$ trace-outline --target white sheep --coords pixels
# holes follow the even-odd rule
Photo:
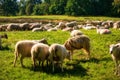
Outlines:
[[[72,37],[76,37],[74,36],[82,35],[84,33],[82,31],[78,30],[74,30],[73,31],[72,30],[70,34],[71,36]]]
[[[115,62],[116,70],[115,69],[115,74],[120,76],[120,64],[117,62],[120,61],[120,43],[116,43],[118,44],[114,44],[110,45],[110,49],[109,47],[110,51],[110,53],[114,62]]]
[[[71,57],[73,54],[73,52],[74,50],[83,49],[86,54],[87,52],[87,57],[89,60],[90,56],[90,38],[89,40],[88,36],[84,35],[79,35],[81,36],[72,37],[65,41],[64,45],[66,48],[66,49],[70,51]]]
[[[39,66],[41,61],[42,62],[42,66],[43,68],[43,64],[46,59],[48,63],[49,50],[49,46],[47,44],[39,43],[38,43],[34,45],[33,46],[31,49],[31,57],[33,62],[33,66],[35,69],[36,64],[36,60],[40,61],[39,62]]]
[[[23,65],[23,60],[25,57],[31,57],[31,49],[33,45],[37,44],[37,43],[44,43],[44,40],[40,40],[40,41],[37,40],[22,40],[22,41],[18,41],[15,46],[15,52],[14,51],[15,59],[14,59],[14,67],[15,67],[16,61],[19,55],[21,55],[20,60],[21,61],[21,65],[23,67],[25,66]],[[40,42],[41,41],[41,42]]]
[[[65,58],[70,59],[70,54],[69,54],[64,46],[64,45],[53,43],[55,44],[52,44],[49,48],[50,55],[49,56],[50,61],[52,64],[52,70],[54,73],[54,66],[55,62],[54,64],[55,61],[60,63],[61,65],[61,69],[63,73],[63,62]]]
[[[97,26],[96,28],[97,34],[110,34],[112,32],[108,29],[102,28],[99,27],[101,26]]]

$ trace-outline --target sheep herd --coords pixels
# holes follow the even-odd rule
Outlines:
[[[31,57],[33,63],[33,67],[35,70],[36,64],[36,60],[39,61],[39,66],[42,61],[42,68],[45,61],[46,63],[47,61],[47,66],[49,62],[49,64],[52,64],[52,71],[54,72],[55,63],[57,63],[61,64],[61,69],[62,73],[64,71],[63,68],[64,59],[66,58],[67,59],[72,60],[73,51],[75,50],[82,49],[88,54],[88,57],[86,58],[90,58],[90,39],[85,35],[80,33],[83,33],[78,30],[73,31],[72,34],[75,35],[64,42],[66,43],[62,44],[54,43],[50,45],[48,43],[46,39],[36,40],[26,40],[18,41],[15,46],[15,50],[14,55],[15,55],[14,64],[14,68],[16,65],[16,61],[18,58],[19,55],[20,57],[21,66],[24,67],[23,60],[23,59],[27,57]]]
[[[88,59],[92,58],[90,56],[90,38],[81,31],[79,29],[83,28],[84,29],[88,30],[92,29],[96,29],[97,34],[109,34],[112,32],[108,29],[111,28],[120,29],[120,21],[105,21],[107,22],[99,21],[86,21],[86,23],[78,24],[77,25],[77,21],[73,21],[71,22],[59,22],[58,25],[53,25],[50,23],[46,24],[38,23],[27,23],[17,24],[13,23],[5,25],[0,25],[0,31],[11,31],[20,30],[21,31],[26,30],[31,30],[32,32],[41,31],[55,31],[59,30],[66,31],[70,31],[70,38],[69,38],[62,44],[54,43],[50,45],[49,44],[46,39],[36,40],[26,40],[18,41],[15,46],[15,50],[14,53],[15,57],[14,62],[14,67],[16,66],[16,62],[19,56],[20,56],[20,62],[22,67],[24,67],[23,60],[23,59],[27,57],[31,58],[33,64],[33,68],[35,69],[37,65],[37,61],[39,61],[39,66],[41,62],[42,63],[42,67],[44,66],[44,62],[46,62],[47,66],[51,66],[49,65],[52,64],[52,69],[51,69],[54,73],[55,69],[56,68],[54,68],[56,64],[54,63],[58,63],[61,65],[61,69],[62,73],[64,71],[63,68],[64,59],[66,58],[67,59],[72,60],[72,57],[74,53],[73,51],[76,50],[82,49],[87,55],[86,59],[87,58]],[[110,45],[109,50],[113,60],[114,62],[115,60],[116,68],[115,74],[120,76],[120,66],[118,62],[120,59],[120,43],[116,44],[114,44]],[[0,48],[2,47],[1,44],[1,38],[6,38],[7,40],[7,34],[0,36]]]

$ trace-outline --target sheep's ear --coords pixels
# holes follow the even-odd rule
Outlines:
[[[115,47],[119,47],[119,45],[115,45]]]

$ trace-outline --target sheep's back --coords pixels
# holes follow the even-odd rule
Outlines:
[[[31,54],[31,49],[34,44],[36,44],[36,42],[30,41],[26,41],[28,40],[24,41],[21,41],[17,42],[16,47],[15,45],[15,49],[18,53],[22,54],[22,56],[30,57],[31,56],[30,52]]]

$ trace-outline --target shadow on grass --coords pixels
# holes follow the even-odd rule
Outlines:
[[[35,69],[35,70],[31,67],[24,67],[26,68],[32,70],[30,71],[40,72],[44,72],[50,75],[54,75],[64,77],[68,76],[66,77],[74,76],[78,76],[82,77],[88,75],[87,73],[87,69],[86,69],[78,63],[80,63],[80,61],[78,60],[74,60],[74,61],[70,63],[66,63],[64,67],[64,72],[62,72],[60,66],[55,66],[55,70],[56,71],[52,72],[52,65],[46,66],[45,65],[43,69],[41,66],[37,66]]]
[[[11,49],[7,46],[2,46],[2,48],[0,48],[1,52],[3,50],[9,50]]]
[[[85,69],[82,65],[81,67],[81,63],[89,63],[87,62],[99,63],[100,61],[104,61],[111,60],[109,56],[108,58],[103,58],[99,59],[95,58],[91,58],[90,60],[80,59],[81,60],[75,59],[72,60],[74,61],[67,62],[64,67],[64,72],[62,72],[60,66],[55,66],[55,70],[53,74],[52,69],[52,65],[46,66],[46,65],[42,68],[41,66],[37,66],[34,71],[33,67],[29,66],[30,67],[24,67],[26,68],[32,70],[30,71],[40,72],[44,72],[50,75],[53,75],[63,77],[78,76],[83,77],[89,74],[87,74],[87,69]]]

